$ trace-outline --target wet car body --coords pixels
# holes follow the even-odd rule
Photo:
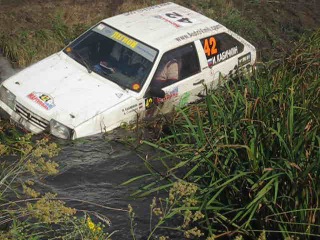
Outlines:
[[[220,24],[198,13],[173,3],[169,2],[115,16],[104,20],[94,26],[72,42],[62,50],[27,68],[3,82],[0,88],[0,107],[13,121],[27,130],[36,133],[47,131],[60,138],[69,139],[74,139],[109,131],[118,127],[123,123],[130,123],[157,114],[170,112],[176,106],[181,107],[196,100],[205,93],[204,86],[210,89],[215,89],[218,85],[221,76],[227,77],[238,71],[249,72],[256,59],[256,50],[250,43]],[[177,79],[168,83],[160,88],[155,88],[155,77],[171,56],[177,64],[179,73]]]

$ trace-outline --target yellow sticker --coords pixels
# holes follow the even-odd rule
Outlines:
[[[135,48],[137,46],[138,42],[134,40],[129,38],[122,34],[116,31],[115,31],[111,37],[119,41],[132,48]]]
[[[153,102],[153,98],[149,98],[145,100],[145,105],[146,109],[150,108],[152,106]]]
[[[135,90],[139,90],[140,89],[140,85],[136,83],[132,85],[132,89]]]

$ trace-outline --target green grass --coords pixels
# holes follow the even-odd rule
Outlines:
[[[192,216],[199,210],[205,217],[193,222],[191,226],[183,227],[183,221],[174,230],[188,232],[192,226],[196,226],[209,237],[242,235],[256,239],[263,233],[269,239],[290,237],[307,239],[320,236],[319,202],[320,182],[319,168],[320,152],[320,79],[319,75],[320,49],[320,29],[311,36],[303,38],[295,47],[291,55],[283,59],[266,64],[266,69],[251,77],[241,77],[239,81],[230,81],[226,85],[207,95],[205,101],[179,110],[178,114],[170,128],[171,133],[155,142],[143,142],[154,147],[163,153],[155,159],[163,163],[166,172],[153,171],[154,167],[149,166],[153,179],[148,175],[144,176],[145,184],[136,194],[142,196],[166,190],[170,193],[166,201],[170,211],[161,216],[159,228],[174,217],[181,216],[185,219],[189,210]],[[194,204],[189,206],[185,200],[168,204],[176,183],[189,183],[194,185],[197,190],[192,197]]]

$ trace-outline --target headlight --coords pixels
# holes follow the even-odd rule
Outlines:
[[[16,96],[3,86],[1,86],[0,89],[0,100],[2,101],[12,109],[14,109],[15,105],[15,102]]]
[[[73,130],[58,122],[52,119],[50,122],[50,133],[55,136],[59,138],[66,139],[72,139],[73,131]]]

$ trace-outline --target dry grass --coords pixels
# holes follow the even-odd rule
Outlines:
[[[64,38],[72,39],[88,27],[105,18],[121,13],[165,2],[161,0],[77,0],[58,0],[46,1],[24,0],[0,0],[0,49],[18,66],[26,66],[43,58],[61,49],[65,44]],[[316,10],[320,3],[306,4],[302,3],[292,4],[294,1],[282,3],[278,2],[276,4],[269,1],[220,0],[204,0],[200,1],[194,0],[174,0],[178,4],[188,7],[220,22],[232,30],[238,33],[251,42],[260,50],[258,55],[267,59],[278,54],[279,50],[290,48],[293,44],[288,44],[288,40],[296,40],[301,33],[309,29],[311,31],[319,26],[319,16]],[[38,31],[46,33],[47,38],[43,39],[39,36]],[[63,31],[56,27],[63,25]],[[57,29],[59,34],[64,36],[57,36]]]
[[[105,18],[111,15],[112,11],[110,7],[111,1],[76,1],[67,0],[63,1],[56,1],[40,2],[36,4],[30,4],[34,1],[27,1],[22,4],[18,1],[2,6],[3,7],[0,11],[0,47],[6,56],[10,58],[15,66],[24,67],[60,50],[65,44],[65,40],[74,38],[88,27]]]
[[[62,49],[66,41],[73,39],[89,27],[101,20],[116,14],[137,9],[150,5],[152,1],[142,1],[138,2],[130,1],[123,2],[108,0],[105,1],[99,0],[90,1],[86,0],[76,1],[72,0],[54,1],[38,2],[36,5],[32,0],[20,1],[2,2],[2,7],[0,11],[0,47],[5,55],[11,60],[15,67],[25,67],[46,57],[49,55]]]
[[[130,0],[125,1],[105,0],[95,0],[91,1],[85,0],[65,0],[41,1],[36,4],[31,0],[17,0],[13,1],[2,1],[0,12],[0,48],[4,53],[13,63],[16,67],[24,67],[30,64],[38,61],[53,53],[62,49],[66,41],[73,39],[89,27],[101,20],[110,16],[161,3],[165,1],[159,0],[140,0],[136,1]],[[235,25],[235,30],[242,29],[238,26],[247,26],[242,22],[244,21],[235,10],[230,0],[226,2],[221,0],[213,2],[209,0],[204,0],[200,2],[193,0],[188,1],[182,0],[176,0],[177,3],[183,5],[210,17],[218,20],[227,25]]]

